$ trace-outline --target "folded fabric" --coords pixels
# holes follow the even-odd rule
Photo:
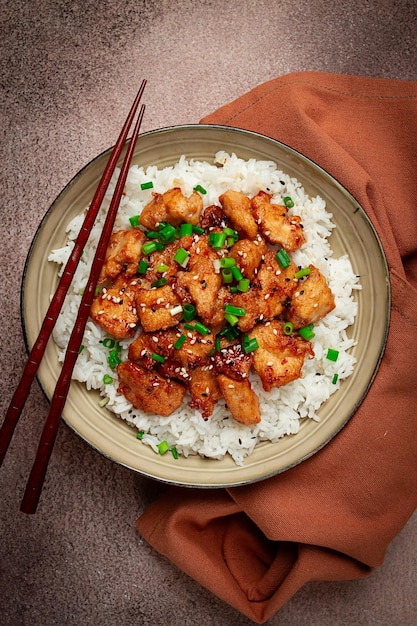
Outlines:
[[[386,349],[378,373],[363,403],[341,432],[323,449],[296,467],[258,484],[210,491],[172,487],[137,520],[137,527],[144,538],[159,552],[208,589],[257,623],[265,622],[307,581],[345,580],[364,577],[383,562],[386,548],[417,507],[417,377],[415,363],[417,352],[417,83],[411,82],[306,72],[286,75],[267,82],[203,119],[203,123],[228,125],[262,133],[283,142],[318,163],[348,189],[365,210],[382,241],[389,267],[392,295],[391,318]]]

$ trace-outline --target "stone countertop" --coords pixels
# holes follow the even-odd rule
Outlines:
[[[176,124],[192,123],[263,82],[294,71],[321,71],[417,81],[417,9],[413,0],[370,0],[363,2],[311,0],[236,0],[226,3],[219,0],[122,0],[106,1],[32,0],[1,1],[0,35],[1,115],[1,280],[2,370],[0,402],[3,416],[26,357],[20,317],[20,286],[25,260],[32,238],[47,209],[66,183],[90,160],[114,143],[141,78],[147,79],[144,131]],[[99,455],[61,423],[37,515],[28,517],[18,511],[48,404],[36,382],[0,473],[1,504],[0,609],[4,626],[39,625],[185,625],[242,626],[253,623],[196,584],[140,539],[133,522],[160,490],[159,484],[116,465]],[[308,584],[268,622],[269,626],[324,626],[413,625],[416,617],[417,521],[416,513],[389,547],[384,565],[368,579],[353,582]]]

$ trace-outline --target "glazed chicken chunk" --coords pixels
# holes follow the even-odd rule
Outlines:
[[[190,407],[199,410],[203,418],[206,419],[211,416],[215,405],[222,396],[216,377],[208,366],[203,366],[195,369],[190,373],[189,389],[191,397]]]
[[[119,381],[119,386],[118,391],[124,395],[135,408],[140,409],[147,413],[151,413],[165,417],[170,415],[182,404],[186,389],[181,383],[171,380],[159,375],[155,370],[149,371],[134,363],[127,361],[118,365],[117,370]]]
[[[131,284],[124,276],[120,276],[111,287],[103,289],[94,299],[90,311],[91,318],[108,333],[117,339],[121,339],[133,337],[137,325],[139,321],[136,303],[136,287]]]
[[[259,423],[261,419],[259,405],[259,400],[248,379],[238,381],[223,374],[219,374],[217,380],[221,392],[232,415],[235,420],[245,425],[251,425]]]
[[[141,254],[141,249],[145,239],[143,232],[136,228],[118,231],[112,234],[109,245],[106,252],[105,258],[99,278],[98,283],[101,284],[107,280],[116,278],[122,271],[126,277],[131,277],[136,274]]]
[[[221,205],[226,216],[234,228],[245,237],[254,240],[258,231],[254,217],[251,210],[251,202],[249,198],[240,192],[229,190],[222,194],[219,198]]]
[[[214,263],[218,256],[208,242],[208,236],[197,236],[189,250],[190,255],[186,271],[178,274],[175,288],[176,292],[182,300],[187,301],[187,293],[195,306],[198,314],[204,322],[210,322],[216,303],[217,296],[222,284],[222,276],[214,271]]]
[[[264,191],[260,191],[256,196],[252,198],[251,205],[253,210],[253,214],[259,229],[266,240],[274,244],[279,244],[288,252],[298,249],[305,241],[300,217],[288,214],[288,209],[284,206],[271,204],[270,200],[272,196]]]
[[[175,314],[176,308],[182,303],[170,285],[167,284],[160,287],[156,287],[149,289],[139,288],[136,295],[137,311],[141,325],[146,332],[153,332],[157,330],[166,329],[177,324],[182,314],[182,308]]]
[[[291,299],[291,305],[287,314],[287,318],[294,326],[294,328],[300,328],[311,323],[315,324],[335,308],[335,302],[333,294],[327,283],[325,278],[315,266],[309,265],[310,274],[300,282]]]
[[[255,278],[263,257],[267,250],[266,244],[262,238],[258,238],[253,241],[248,239],[241,239],[236,242],[231,249],[230,253],[230,257],[234,258],[237,266],[245,277],[251,280]]]
[[[153,198],[144,208],[140,217],[140,223],[148,229],[155,230],[161,222],[167,222],[175,226],[185,222],[197,225],[203,208],[202,198],[199,193],[195,191],[188,197],[183,194],[180,188],[176,187],[167,191],[163,194],[153,193]]]
[[[283,331],[283,323],[277,320],[263,324],[258,324],[249,334],[250,339],[256,338],[259,347],[254,351],[253,362],[254,369],[261,379],[264,390],[269,391],[274,387],[280,387],[300,377],[305,357],[312,358],[314,354],[311,343],[294,334],[287,336]]]

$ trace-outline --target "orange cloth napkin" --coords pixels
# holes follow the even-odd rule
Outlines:
[[[392,293],[391,319],[387,346],[379,371],[364,402],[342,431],[317,454],[292,469],[260,483],[229,489],[203,490],[172,487],[138,519],[137,526],[144,539],[205,587],[257,623],[265,622],[307,581],[345,580],[364,577],[382,563],[387,546],[417,508],[417,89],[417,82],[411,82],[306,72],[286,75],[259,86],[201,121],[208,123],[230,125],[268,135],[292,147],[319,164],[348,189],[366,211],[381,238],[389,265]]]

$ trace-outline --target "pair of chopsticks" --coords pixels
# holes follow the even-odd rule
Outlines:
[[[57,381],[32,468],[21,505],[21,512],[32,514],[36,512],[46,473],[58,430],[60,419],[70,387],[72,374],[79,351],[99,276],[102,267],[134,151],[145,109],[143,103],[140,108],[102,231],[86,286],[81,301],[76,321],[70,337],[60,375]],[[117,141],[113,149],[85,218],[81,229],[42,324],[38,337],[31,350],[21,378],[13,396],[0,431],[0,467],[4,459],[43,356],[74,274],[96,218],[139,106],[147,80],[143,80]]]

